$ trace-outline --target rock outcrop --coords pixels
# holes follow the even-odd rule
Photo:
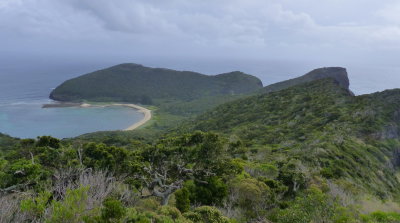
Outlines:
[[[335,79],[340,86],[350,91],[349,87],[350,83],[346,69],[341,67],[328,67],[316,69],[304,75],[297,78],[292,79],[280,82],[264,87],[260,92],[268,93],[282,90],[296,85],[317,80],[327,78],[331,78]]]

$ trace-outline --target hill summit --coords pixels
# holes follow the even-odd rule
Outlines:
[[[189,71],[179,71],[161,68],[153,68],[147,67],[137,64],[128,63],[115,66],[90,73],[66,81],[52,91],[49,98],[59,101],[82,101],[86,100],[95,101],[117,101],[147,104],[151,104],[156,100],[178,100],[189,101],[208,96],[245,94],[262,88],[262,82],[256,77],[238,71],[211,76]]]
[[[284,81],[269,85],[260,90],[264,93],[268,93],[282,90],[296,85],[313,81],[326,78],[332,78],[342,87],[349,90],[350,83],[346,69],[341,67],[327,67],[323,68],[319,68],[312,71],[302,76],[292,79]]]

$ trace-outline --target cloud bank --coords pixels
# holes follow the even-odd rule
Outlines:
[[[0,26],[3,34],[1,38],[9,43],[11,37],[58,41],[91,41],[98,42],[114,40],[132,44],[136,42],[143,43],[157,43],[163,45],[167,42],[178,45],[184,43],[195,46],[230,47],[267,47],[277,48],[306,46],[315,47],[322,47],[342,45],[362,48],[374,45],[379,48],[392,47],[399,47],[400,39],[400,4],[393,2],[389,4],[381,4],[373,9],[363,6],[369,4],[370,0],[334,1],[342,7],[331,7],[332,11],[324,6],[332,0],[325,2],[300,0],[292,1],[258,0],[215,0],[195,1],[173,0],[162,1],[150,0],[99,0],[95,1],[87,0],[3,0],[0,4]],[[350,6],[354,14],[364,14],[360,19],[341,14],[347,11]],[[315,11],[327,11],[324,16]],[[304,5],[317,9],[310,9],[300,6]]]
[[[111,57],[116,61],[142,57],[179,58],[238,59],[248,59],[260,60],[267,59],[317,61],[325,65],[370,64],[377,66],[396,66],[400,48],[400,2],[392,0],[377,1],[373,0],[279,0],[164,0],[95,0],[1,0],[0,5],[0,44],[0,57],[25,54],[67,58],[72,56],[76,59],[95,58],[106,60]]]

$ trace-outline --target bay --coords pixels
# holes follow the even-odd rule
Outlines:
[[[65,138],[78,136],[82,134],[98,131],[115,130],[122,130],[139,121],[143,118],[143,114],[132,108],[118,106],[112,107],[94,107],[84,108],[76,107],[54,108],[42,108],[43,104],[53,103],[48,97],[52,89],[66,80],[91,69],[87,67],[77,68],[72,73],[70,69],[65,69],[58,67],[54,67],[51,69],[37,69],[33,70],[21,69],[6,69],[3,67],[0,71],[0,132],[14,137],[25,138],[35,138],[38,136],[49,135],[59,138]]]

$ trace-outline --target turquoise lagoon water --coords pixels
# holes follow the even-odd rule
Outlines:
[[[59,138],[65,138],[78,136],[82,134],[98,131],[113,130],[122,130],[139,121],[143,118],[143,114],[134,109],[125,107],[85,108],[74,107],[64,108],[42,108],[43,104],[53,103],[47,98],[53,88],[57,86],[64,81],[85,72],[86,71],[67,72],[61,67],[57,67],[47,70],[40,69],[34,70],[23,70],[23,67],[8,69],[4,66],[0,66],[0,133],[8,134],[14,137],[25,138],[36,138],[37,136],[48,135]]]
[[[13,103],[15,104],[0,105],[0,132],[16,137],[23,138],[33,138],[44,135],[50,135],[54,137],[63,138],[72,137],[91,132],[109,130],[120,130],[126,128],[142,119],[144,115],[131,108],[115,106],[116,107],[98,107],[82,108],[78,107],[56,108],[42,108],[42,103]]]

